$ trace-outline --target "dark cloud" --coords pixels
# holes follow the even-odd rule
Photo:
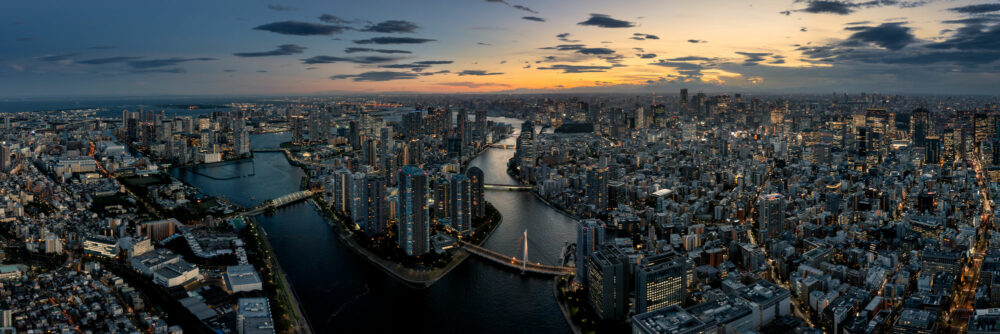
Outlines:
[[[678,57],[667,59],[669,61],[679,61],[683,62],[690,61],[714,61],[718,60],[716,58],[712,58],[697,56],[686,56],[682,57]]]
[[[371,71],[369,72],[365,72],[358,74],[348,74],[334,75],[329,78],[333,80],[350,79],[357,82],[364,81],[381,81],[404,80],[417,78],[419,75],[414,73],[408,72],[378,71]]]
[[[562,34],[557,34],[556,36],[558,40],[569,43],[575,43],[580,41],[578,40],[571,40],[569,39],[570,33],[560,33]]]
[[[403,20],[389,20],[370,25],[360,31],[370,32],[387,33],[413,33],[420,28],[416,23]]]
[[[162,67],[172,66],[187,62],[196,61],[213,61],[219,59],[206,57],[192,58],[170,57],[172,58],[167,58],[143,60],[136,60],[127,62],[129,66],[139,69],[155,68]]]
[[[419,72],[434,65],[439,65],[452,64],[454,61],[436,60],[430,61],[420,61],[412,63],[406,64],[396,64],[380,65],[379,68],[407,69],[411,69],[411,70]]]
[[[607,48],[583,48],[578,50],[577,49],[577,53],[591,55],[605,55],[614,54],[615,52],[614,50]]]
[[[68,60],[73,57],[80,55],[79,53],[68,53],[70,54],[49,55],[45,55],[34,58],[37,60],[43,62],[56,62]]]
[[[186,73],[186,70],[182,68],[168,68],[164,69],[156,68],[148,68],[146,69],[137,69],[129,71],[129,73],[158,73],[177,74],[181,74]]]
[[[380,53],[389,54],[410,54],[413,52],[405,50],[385,49],[362,48],[356,47],[345,48],[345,53],[368,52]]]
[[[486,82],[484,83],[480,83],[464,81],[465,82],[450,82],[438,83],[438,85],[450,86],[457,87],[477,88],[486,87],[511,87],[507,84]]]
[[[266,73],[269,71],[265,70],[258,70],[255,72],[260,73]]]
[[[710,63],[697,63],[682,61],[672,61],[660,60],[660,61],[649,64],[652,65],[673,68],[682,76],[688,78],[700,78],[702,75],[702,70],[713,65]]]
[[[278,4],[269,4],[268,3],[267,8],[276,11],[290,11],[295,10],[295,8]]]
[[[377,37],[363,40],[354,40],[353,42],[357,44],[420,44],[435,41],[434,39],[411,38],[407,37]]]
[[[918,7],[926,4],[932,0],[915,0],[911,1],[897,0],[872,0],[862,1],[840,0],[797,0],[794,2],[806,2],[806,7],[798,11],[817,14],[829,14],[846,15],[852,13],[859,8],[873,8],[887,6],[892,6],[902,8],[909,8]],[[783,12],[783,14],[790,15],[790,11]]]
[[[255,57],[278,56],[289,55],[302,53],[306,48],[306,47],[301,46],[293,44],[282,44],[284,45],[279,45],[276,49],[268,51],[258,52],[254,52],[234,53],[235,56],[242,57]]]
[[[329,35],[337,33],[341,33],[352,28],[340,25],[331,25],[319,24],[295,21],[281,21],[258,26],[252,29],[288,35],[308,36],[311,35]]]
[[[955,12],[965,14],[980,14],[993,12],[1000,11],[1000,3],[990,3],[986,4],[977,4],[951,8],[948,10]]]
[[[474,76],[482,76],[497,75],[501,75],[505,73],[497,72],[490,72],[482,70],[464,70],[458,73],[459,76],[467,76],[465,75]]]
[[[525,6],[521,5],[512,5],[505,0],[485,0],[486,2],[497,3],[503,4],[509,7],[520,10],[536,14],[539,13]]]
[[[884,23],[878,26],[853,26],[845,28],[846,30],[855,31],[846,41],[847,45],[860,45],[870,43],[891,50],[898,50],[912,43],[916,42],[915,36],[910,32],[910,28],[905,26],[900,22],[892,22],[888,23]]]
[[[806,32],[809,30],[805,27],[801,27],[799,30],[801,31],[799,32]]]
[[[563,44],[552,47],[544,47],[539,49],[550,50],[557,50],[562,51],[579,50],[585,48],[585,45],[581,44]]]
[[[945,20],[941,23],[950,24],[975,25],[981,25],[993,23],[1000,22],[1000,15],[996,14],[984,14],[973,17],[969,17],[960,19],[950,20]]]
[[[301,60],[303,64],[311,65],[314,64],[321,64],[338,63],[342,62],[360,64],[373,64],[388,63],[403,59],[399,57],[372,56],[350,57],[338,57],[321,55],[319,56],[315,56]]]
[[[636,25],[634,23],[626,21],[614,19],[607,15],[603,14],[592,14],[587,20],[577,23],[579,25],[583,25],[600,27],[605,28],[624,28],[633,27]]]
[[[560,64],[556,64],[548,67],[537,67],[537,69],[542,70],[560,70],[564,73],[583,73],[600,72],[604,72],[612,68],[612,66],[586,66],[574,65]]]
[[[784,15],[789,16],[791,15],[791,11],[789,10],[784,10],[786,11],[782,11],[778,13]]]
[[[844,25],[846,25],[850,26],[851,25],[865,25],[873,23],[870,21],[855,21],[853,22],[849,22]]]
[[[748,66],[752,66],[756,65],[765,60],[765,57],[773,55],[770,53],[766,53],[744,52],[739,52],[734,52],[747,58],[743,61],[743,65]]]
[[[143,57],[118,56],[112,57],[89,59],[87,60],[75,61],[79,64],[98,65],[116,63],[122,63],[142,58]]]
[[[378,65],[379,68],[402,69],[409,69],[413,70],[418,71],[422,69],[430,67],[430,65],[411,63],[407,64],[396,64]]]
[[[707,41],[695,39],[690,39],[686,41],[694,44],[707,43]]]
[[[927,45],[928,48],[935,49],[976,50],[981,50],[1000,51],[1000,24],[995,24],[988,26],[980,24],[968,24],[958,29],[947,39],[942,42]]]
[[[483,42],[477,42],[477,45],[490,46],[491,44]]]
[[[326,23],[335,24],[339,25],[352,24],[358,22],[355,20],[347,20],[334,15],[324,13],[318,17],[319,20]]]
[[[436,60],[432,61],[421,61],[415,62],[415,64],[430,65],[439,65],[450,64],[454,63],[454,61],[446,60]]]
[[[532,21],[540,22],[544,22],[547,21],[543,18],[534,16],[523,16],[522,19]]]
[[[654,54],[637,54],[636,56],[642,59],[649,59],[654,58],[658,55]]]
[[[842,15],[846,15],[852,13],[854,10],[852,4],[846,2],[822,0],[818,0],[814,1],[807,2],[807,7],[802,10],[804,12],[817,14],[824,13],[828,13]]]
[[[658,36],[649,34],[638,33],[634,33],[632,38],[630,39],[638,40],[642,40],[651,39],[658,40],[659,38]]]
[[[224,69],[223,72],[229,73],[233,73],[238,71],[234,69],[233,69]]]

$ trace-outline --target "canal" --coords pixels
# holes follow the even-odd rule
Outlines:
[[[278,209],[273,216],[257,216],[266,231],[280,263],[294,288],[315,333],[387,332],[392,331],[447,333],[462,332],[566,333],[570,331],[554,298],[551,278],[525,276],[472,257],[428,289],[412,289],[397,281],[344,246],[311,204],[304,202]],[[521,256],[522,250],[522,232],[528,231],[529,261],[556,265],[565,242],[575,242],[575,222],[536,199],[530,192],[488,190],[485,197],[503,214],[504,220],[484,246],[505,254]],[[199,168],[195,171],[171,169],[172,175],[200,188],[206,194],[223,197],[240,205],[248,206],[298,190],[303,171],[289,164],[282,153],[257,153],[251,161]],[[486,183],[517,184],[506,172],[507,161],[512,157],[514,150],[490,148],[469,164],[484,170]],[[251,139],[254,148],[273,148],[290,139],[288,133],[253,135]],[[519,130],[521,122],[515,119],[497,118],[493,120],[509,123]],[[513,145],[515,135],[502,142]]]

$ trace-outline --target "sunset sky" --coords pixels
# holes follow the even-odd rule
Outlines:
[[[1000,1],[793,1],[663,1],[526,0],[358,1],[40,1],[7,1],[0,6],[0,97],[191,94],[302,94],[356,92],[626,92],[692,90],[784,93],[877,91],[887,93],[996,94],[1000,85]]]

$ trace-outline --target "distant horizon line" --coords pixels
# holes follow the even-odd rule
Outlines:
[[[499,96],[507,95],[528,96],[581,96],[604,95],[631,96],[650,96],[652,92],[659,96],[679,96],[681,92],[677,89],[671,90],[636,92],[542,92],[528,92],[506,91],[484,92],[454,92],[444,93],[410,92],[346,92],[286,94],[156,94],[114,95],[92,94],[60,95],[14,96],[0,96],[0,103],[41,100],[85,99],[89,100],[104,99],[133,99],[166,98],[178,99],[185,98],[318,98],[384,96]],[[868,95],[945,97],[1000,97],[1000,94],[971,93],[959,94],[933,93],[886,93],[874,91],[863,91],[855,92],[835,91],[820,93],[791,92],[787,93],[765,92],[759,92],[719,89],[721,90],[691,90],[690,95],[701,93],[710,94],[740,94],[748,96],[820,96],[843,95],[853,96]]]

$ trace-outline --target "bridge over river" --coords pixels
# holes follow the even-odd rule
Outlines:
[[[505,255],[495,251],[463,241],[459,241],[462,248],[472,254],[489,261],[509,268],[519,270],[523,273],[529,273],[554,276],[563,276],[575,274],[575,267],[546,265],[523,260],[527,258],[527,231],[525,231],[524,238],[524,253],[522,259]]]
[[[232,218],[240,216],[252,216],[260,214],[271,208],[276,208],[294,203],[301,200],[311,197],[314,193],[312,190],[304,190],[292,193],[273,199],[265,201],[258,205],[243,212],[237,213],[232,216],[226,218]]]

